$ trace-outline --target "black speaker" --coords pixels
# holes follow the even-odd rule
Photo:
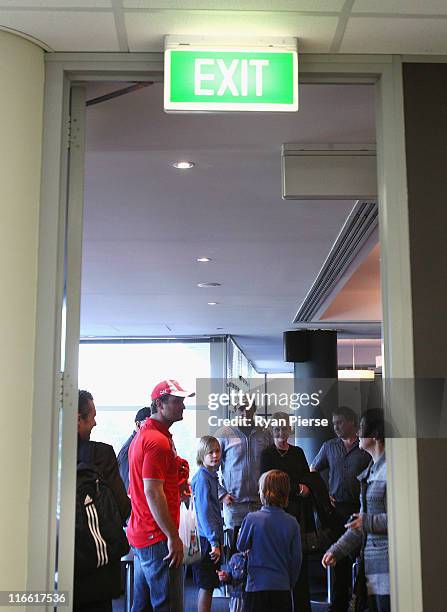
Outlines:
[[[284,361],[289,362],[304,362],[310,359],[310,330],[296,330],[294,331],[288,331],[283,333]]]

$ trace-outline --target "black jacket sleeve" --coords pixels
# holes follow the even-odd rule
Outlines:
[[[310,471],[309,465],[306,457],[304,452],[301,447],[297,447],[299,456],[300,456],[301,462],[301,466],[302,473],[307,475]]]
[[[121,517],[124,523],[130,515],[131,509],[131,504],[123,482],[119,473],[118,465],[115,453],[113,447],[107,444],[97,442],[95,445],[93,461],[98,470],[107,482],[116,500]]]
[[[272,469],[274,469],[274,467],[272,463],[272,452],[271,454],[272,447],[267,447],[269,448],[264,449],[261,454],[260,465],[260,473],[262,474]]]
[[[126,441],[123,446],[120,450],[117,457],[119,472],[124,484],[126,491],[128,491],[129,487],[129,464],[128,453],[130,445],[135,435],[135,431]]]

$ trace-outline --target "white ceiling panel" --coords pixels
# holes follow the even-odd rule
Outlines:
[[[184,239],[163,238],[164,234],[157,230],[162,223],[155,224],[155,216],[148,210],[145,219],[140,218],[140,223],[145,225],[148,238],[144,240],[125,241],[102,234],[95,240],[85,242],[83,290],[86,294],[159,296],[183,295],[197,304],[206,305],[208,301],[220,301],[225,309],[232,304],[239,307],[241,300],[250,302],[252,293],[274,302],[273,295],[282,296],[292,310],[296,309],[296,303],[304,298],[308,280],[315,277],[326,254],[326,243],[334,237],[352,207],[353,202],[340,202],[337,207],[321,203],[316,208],[311,219],[306,225],[303,221],[304,215],[277,214],[296,231],[295,241],[291,232],[282,239],[281,227],[268,228],[269,217],[264,210],[253,224],[253,232],[245,231],[246,236],[232,236],[226,224],[217,232],[205,231],[212,224],[209,219],[204,219],[200,227],[200,234],[210,233],[210,248],[204,247],[194,234],[190,234],[184,221]],[[319,218],[331,214],[331,220],[320,234],[317,225]],[[222,286],[215,288],[198,288],[198,282],[219,282]],[[204,252],[214,260],[207,264],[200,264],[195,260]],[[312,253],[300,252],[298,242],[313,245]],[[103,223],[110,228],[114,219]],[[194,217],[194,211],[188,206],[189,215]],[[87,223],[92,218],[89,213]]]
[[[351,17],[348,22],[346,30],[340,49],[344,53],[356,53],[360,49],[365,53],[432,54],[447,54],[447,19],[436,19],[376,18]]]
[[[248,11],[286,11],[335,12],[340,11],[344,4],[345,0],[228,0],[224,3],[220,0],[123,0],[123,6],[126,8],[135,8],[158,9],[163,10],[170,9],[193,10],[218,10],[225,11],[229,10]]]
[[[354,53],[446,53],[444,24],[447,20],[447,0],[357,0],[351,5],[343,0],[211,0],[123,0],[115,2],[111,0],[0,0],[0,26],[13,29],[42,42],[44,48],[56,51],[162,51],[165,35],[204,35],[219,37],[293,36],[300,39],[300,52],[315,53],[333,52]],[[348,19],[346,33],[343,27]]]
[[[446,0],[361,0],[355,0],[354,4],[351,10],[352,13],[362,12],[371,13],[379,13],[388,14],[392,13],[404,15],[407,14],[432,14],[447,15],[447,4]]]
[[[0,0],[0,11],[3,7],[24,9],[45,8],[51,9],[70,8],[87,8],[91,9],[100,8],[112,8],[112,0]]]
[[[354,203],[350,201],[285,201],[281,199],[280,152],[283,142],[374,142],[374,90],[373,86],[302,85],[301,111],[294,114],[165,114],[162,109],[162,83],[157,84],[88,108],[81,331],[85,335],[199,335],[229,333],[242,337],[241,345],[260,368],[283,369],[290,366],[282,363],[282,332],[291,327],[291,321],[315,278]],[[170,164],[183,156],[197,163],[191,171],[178,171]],[[88,99],[124,85],[89,85]],[[220,288],[198,289],[198,282],[220,282]],[[195,260],[203,255],[213,258],[209,264],[200,264]],[[207,301],[219,302],[217,306],[208,306]]]
[[[126,294],[125,301],[121,295],[83,294],[81,312],[82,337],[94,335],[106,325],[111,328],[106,335],[138,336],[195,335],[214,335],[224,333],[239,335],[263,335],[274,339],[276,344],[282,346],[282,332],[288,328],[287,319],[289,312],[288,304],[280,303],[280,297],[266,300],[264,296],[251,293],[244,301],[239,295],[224,305],[208,306],[204,300],[197,304],[191,298],[185,303],[182,296],[156,294],[143,296],[139,294]],[[89,311],[89,317],[82,318],[82,311]],[[121,314],[117,321],[117,311]]]
[[[92,333],[82,336],[86,338],[93,337],[91,338],[115,336],[116,337],[121,335],[121,330],[115,326],[101,323],[97,323],[93,326],[91,326],[91,332]],[[166,332],[160,332],[161,335],[165,335]],[[161,331],[161,325],[160,328]]]
[[[163,49],[164,35],[203,35],[224,37],[229,36],[233,37],[242,36],[294,36],[299,38],[299,50],[303,52],[328,52],[339,20],[335,17],[326,17],[306,16],[289,13],[270,13],[267,19],[263,13],[232,13],[220,12],[216,13],[182,12],[169,12],[139,13],[126,13],[125,17],[130,51],[144,52],[151,51],[159,51]]]
[[[0,17],[1,25],[15,29],[40,40],[55,51],[115,51],[119,50],[113,13],[83,12],[18,11],[3,10]]]

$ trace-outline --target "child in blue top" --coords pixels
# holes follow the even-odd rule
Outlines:
[[[238,552],[232,555],[224,570],[218,571],[219,578],[221,581],[231,585],[230,592],[229,612],[243,612],[243,595],[245,588],[247,576],[246,577],[247,554]]]
[[[221,457],[221,449],[218,440],[211,436],[205,436],[200,439],[197,454],[197,463],[200,467],[198,471],[193,478],[191,484],[194,496],[201,546],[201,561],[192,565],[192,568],[195,584],[199,588],[198,603],[198,612],[210,612],[211,608],[213,589],[219,585],[219,580],[217,572],[220,566],[221,550],[224,538],[220,504],[218,498],[218,481],[217,470],[219,466]]]
[[[241,552],[248,551],[247,583],[244,598],[244,612],[265,610],[280,612],[292,612],[293,606],[291,593],[299,576],[302,558],[299,525],[295,518],[285,512],[290,491],[290,481],[287,474],[279,470],[270,470],[262,475],[259,481],[260,498],[263,506],[260,511],[249,513],[242,523],[237,542],[237,547]]]

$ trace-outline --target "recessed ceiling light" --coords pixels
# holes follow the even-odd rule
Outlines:
[[[193,162],[184,160],[180,160],[182,161],[177,161],[172,164],[173,166],[174,167],[178,169],[190,169],[194,167],[195,165]]]
[[[196,261],[201,262],[208,262],[212,261],[211,258],[207,257],[201,257],[196,259],[198,260]]]
[[[211,306],[214,306],[218,304],[218,302],[208,302],[207,304]]]
[[[204,283],[198,283],[198,285],[197,286],[201,288],[210,288],[222,286],[221,285],[220,283],[212,282],[206,282]]]

